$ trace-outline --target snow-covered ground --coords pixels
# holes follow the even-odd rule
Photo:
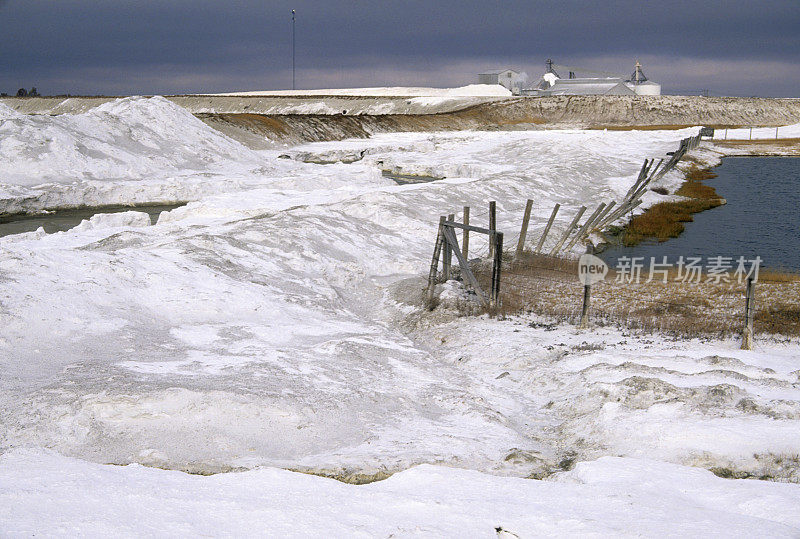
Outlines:
[[[120,100],[81,115],[31,118],[0,107],[0,178],[4,209],[129,201],[193,200],[148,226],[138,213],[96,218],[71,231],[49,235],[42,231],[0,239],[0,501],[0,528],[23,535],[31,529],[98,534],[142,521],[122,508],[159,490],[174,493],[151,501],[154,512],[173,507],[188,516],[230,499],[207,528],[233,530],[244,512],[297,536],[327,527],[337,533],[444,533],[502,525],[514,533],[659,533],[658,525],[698,533],[741,533],[758,528],[777,534],[797,534],[798,485],[721,480],[691,466],[798,482],[800,443],[800,349],[795,342],[758,341],[755,352],[740,351],[736,342],[682,342],[607,328],[582,331],[529,317],[503,321],[458,318],[444,306],[429,314],[418,301],[440,215],[471,205],[473,224],[486,220],[486,201],[497,200],[499,226],[513,239],[527,197],[536,201],[528,241],[536,241],[555,202],[563,206],[556,228],[563,228],[579,206],[622,199],[645,157],[661,157],[694,131],[579,131],[411,133],[254,152],[223,136],[165,99]],[[107,462],[210,473],[268,466],[321,473],[355,481],[382,477],[426,463],[380,483],[358,488],[270,468],[205,478],[140,467],[104,467]],[[434,183],[399,186],[380,174],[384,171],[447,177]],[[85,518],[99,500],[109,501],[108,517]],[[79,490],[48,513],[35,507]],[[256,490],[264,497],[255,514],[244,494]],[[681,180],[676,171],[661,180],[670,189]],[[471,243],[476,255],[487,249],[476,236]],[[603,510],[612,512],[607,522],[591,524]],[[341,510],[330,506],[327,496],[343,500]],[[186,489],[201,489],[203,497],[196,501]],[[516,478],[551,477],[546,483]]]
[[[800,138],[800,124],[794,124],[785,126],[773,127],[756,127],[752,128],[724,129],[716,129],[714,133],[714,140],[764,140],[775,139],[796,138]]]
[[[216,94],[211,95],[228,96],[352,96],[372,96],[441,97],[507,97],[512,95],[511,91],[498,84],[474,84],[461,87],[451,88],[409,87],[380,87],[335,89],[247,91]]]
[[[82,536],[389,537],[423,536],[428,537],[604,537],[613,536],[796,537],[800,522],[800,500],[797,485],[717,478],[707,471],[647,460],[608,457],[577,465],[573,471],[560,473],[546,481],[496,477],[475,471],[424,465],[401,472],[384,481],[361,486],[346,485],[333,480],[270,468],[204,477],[135,466],[115,467],[92,464],[50,453],[16,451],[0,457],[0,528],[5,536]]]

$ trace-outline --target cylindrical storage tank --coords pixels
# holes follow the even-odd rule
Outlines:
[[[634,92],[638,95],[661,95],[661,86],[660,84],[648,81],[633,86]]]

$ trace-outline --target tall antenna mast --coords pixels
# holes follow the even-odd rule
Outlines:
[[[293,8],[291,12],[292,16],[292,90],[296,90],[295,79],[295,11]]]

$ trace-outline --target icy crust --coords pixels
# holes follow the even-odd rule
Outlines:
[[[485,201],[498,200],[498,223],[512,245],[527,197],[536,200],[528,239],[536,241],[556,201],[563,205],[552,236],[561,232],[579,207],[622,196],[633,182],[644,158],[662,156],[695,129],[673,132],[621,132],[585,131],[381,135],[373,139],[309,145],[295,150],[308,155],[364,154],[354,163],[316,164],[274,157],[275,175],[164,214],[154,227],[112,226],[0,239],[1,322],[0,339],[0,452],[19,447],[43,447],[102,463],[132,463],[203,472],[271,465],[343,477],[381,477],[419,463],[441,463],[509,475],[544,477],[581,459],[610,454],[644,456],[794,481],[797,468],[789,458],[800,450],[797,438],[796,344],[766,347],[755,353],[735,352],[735,343],[693,343],[699,356],[667,341],[605,333],[609,351],[596,354],[579,343],[592,337],[566,326],[541,329],[471,319],[454,322],[454,311],[443,308],[426,315],[420,308],[421,275],[428,266],[439,216],[470,204],[474,223],[486,223]],[[433,183],[399,186],[379,175],[381,167],[448,177]],[[472,257],[486,253],[488,246],[477,236],[471,239]],[[715,436],[682,437],[711,426]],[[705,359],[723,357],[723,375]],[[674,186],[680,179],[678,172],[665,176],[663,185]],[[642,356],[662,358],[659,365],[641,365]],[[648,203],[662,196],[648,192]],[[729,366],[726,357],[745,364]]]
[[[24,115],[15,111],[15,110],[0,102],[0,122],[8,120],[17,119],[22,118]]]
[[[123,212],[104,214],[96,214],[89,219],[85,219],[74,229],[76,232],[101,228],[120,227],[137,227],[150,226],[151,222],[150,215],[144,212],[129,211]]]
[[[382,87],[360,88],[328,89],[263,91],[250,91],[216,94],[211,95],[228,96],[257,96],[262,95],[291,96],[391,96],[426,97],[456,97],[479,96],[507,97],[512,95],[511,91],[499,84],[474,84],[461,87],[451,88],[409,87]]]
[[[167,202],[193,200],[205,194],[221,192],[258,179],[271,170],[264,156],[247,148],[207,126],[184,109],[161,97],[146,98],[132,97],[105,103],[85,113],[54,116],[21,115],[3,104],[0,113],[0,213],[36,210],[44,207],[112,204],[122,202]]]
[[[540,407],[527,409],[527,425],[540,432],[535,439],[553,439],[562,466],[611,454],[655,459],[708,468],[725,477],[745,477],[800,482],[799,439],[795,431],[800,425],[800,371],[797,364],[798,342],[762,347],[756,352],[741,352],[735,342],[712,343],[671,341],[655,336],[648,338],[609,328],[580,331],[536,318],[515,318],[500,324],[485,320],[459,320],[420,331],[417,337],[420,341],[443,343],[436,350],[443,360],[483,377],[483,382],[519,405],[534,394]],[[510,460],[544,461],[550,457],[531,448],[508,454]],[[487,335],[478,341],[472,337],[477,334]]]
[[[774,127],[763,127],[728,129],[715,129],[713,139],[718,141],[729,140],[763,140],[793,138],[800,138],[800,123],[796,124]]]
[[[6,535],[159,536],[211,536],[351,537],[355,536],[386,537],[419,535],[439,537],[578,537],[645,536],[796,537],[800,530],[800,485],[721,479],[708,472],[649,460],[611,457],[578,464],[574,470],[556,475],[549,482],[499,477],[468,470],[426,465],[409,469],[380,482],[360,486],[348,485],[330,479],[271,468],[202,477],[132,465],[123,467],[98,465],[49,453],[17,450],[0,456],[0,527]]]

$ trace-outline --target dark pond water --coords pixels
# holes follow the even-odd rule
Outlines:
[[[90,219],[93,215],[103,213],[116,213],[130,211],[147,212],[150,216],[151,222],[155,223],[162,211],[169,211],[185,204],[176,205],[153,205],[132,207],[128,206],[111,206],[99,208],[88,208],[57,211],[45,214],[8,216],[0,218],[0,236],[4,236],[34,231],[41,227],[48,233],[52,233],[68,230],[78,225],[83,219]]]
[[[443,177],[438,177],[426,175],[404,174],[394,173],[388,170],[382,170],[382,176],[388,178],[393,179],[397,184],[401,185],[422,183],[426,183],[443,179]]]
[[[744,257],[751,259],[760,255],[763,267],[800,271],[800,158],[774,157],[741,158],[725,158],[722,165],[714,170],[719,176],[705,182],[717,190],[718,194],[727,200],[727,204],[695,215],[680,237],[661,243],[644,243],[631,248],[617,247],[609,248],[600,255],[612,267],[616,267],[619,256],[642,257],[647,265],[653,256],[660,262],[665,255],[669,263],[675,262],[679,256],[703,257],[704,263],[708,257]]]

